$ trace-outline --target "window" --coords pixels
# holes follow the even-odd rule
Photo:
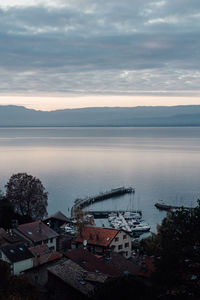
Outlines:
[[[117,237],[115,237],[115,242],[119,241],[119,238]]]
[[[127,235],[123,235],[123,239],[126,239],[127,237]]]
[[[53,238],[51,238],[50,241],[50,243],[53,243]]]
[[[129,243],[127,243],[129,242],[125,243],[125,248],[129,247]]]
[[[122,244],[118,246],[118,250],[120,250],[124,247],[123,246]]]

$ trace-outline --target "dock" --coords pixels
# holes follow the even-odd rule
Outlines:
[[[108,218],[110,214],[114,213],[118,214],[122,214],[128,211],[124,210],[112,210],[108,211],[108,210],[106,211],[88,211],[87,210],[88,214],[93,215],[93,216],[95,219],[99,219]],[[130,212],[135,213],[140,213],[138,214],[142,215],[142,211],[140,210],[129,210]]]
[[[112,189],[103,193],[101,193],[95,196],[89,197],[82,199],[77,199],[76,198],[75,203],[71,210],[71,216],[73,216],[74,209],[82,209],[88,207],[88,206],[97,202],[98,202],[112,198],[121,196],[122,195],[129,193],[135,193],[135,189],[131,187],[121,187],[113,189]]]
[[[181,208],[190,210],[194,209],[193,207],[179,206],[169,205],[162,203],[156,203],[155,206],[157,209],[162,210],[169,211],[175,209],[181,209]]]

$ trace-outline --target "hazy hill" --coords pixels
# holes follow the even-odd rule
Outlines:
[[[0,106],[0,127],[15,126],[200,126],[200,105],[182,106],[173,106],[169,107],[165,106],[149,107],[135,107],[131,108],[123,107],[118,107],[110,108],[112,107],[92,108],[70,109],[52,111],[50,112],[38,111],[20,106],[14,106],[11,105],[7,106]]]

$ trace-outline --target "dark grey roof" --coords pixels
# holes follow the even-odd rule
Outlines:
[[[24,243],[15,243],[17,244],[7,245],[0,248],[1,250],[10,261],[12,263],[13,263],[28,259],[33,257],[33,255],[29,250],[27,246],[26,247]]]
[[[22,242],[26,242],[26,240],[20,236],[15,232],[11,229],[7,231],[6,231],[2,228],[0,228],[0,247],[3,246],[4,246],[8,244],[14,244]]]
[[[40,221],[36,221],[34,222],[22,224],[17,227],[17,230],[30,240],[34,242],[37,242],[49,239],[54,238],[59,236],[54,230],[50,228],[42,222]]]
[[[71,260],[67,260],[67,261],[48,268],[48,271],[59,278],[61,280],[72,287],[80,292],[85,295],[89,295],[93,294],[95,289],[94,285],[87,281],[88,280],[87,276],[89,276],[85,270],[81,267],[72,261]],[[93,277],[91,281],[96,281]],[[103,277],[101,276],[97,274],[96,276]]]
[[[44,221],[51,219],[51,218],[59,220],[65,222],[69,222],[69,218],[66,217],[62,212],[58,211],[57,212],[51,215],[46,218],[45,219]]]

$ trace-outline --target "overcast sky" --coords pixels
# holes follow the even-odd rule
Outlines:
[[[114,105],[118,106],[192,104],[200,104],[200,0],[36,0],[0,0],[0,104],[10,103],[45,109],[52,109],[66,107]]]

